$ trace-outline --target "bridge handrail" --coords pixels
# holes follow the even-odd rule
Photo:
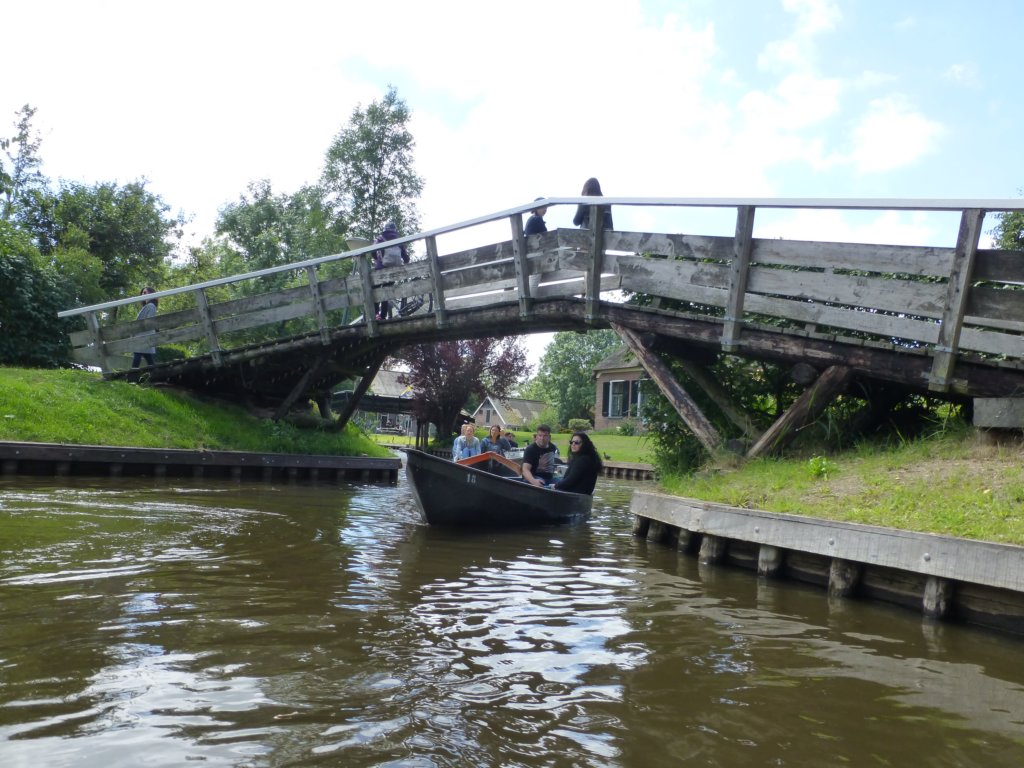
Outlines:
[[[714,197],[710,198],[636,197],[590,197],[576,196],[543,198],[453,224],[405,236],[388,242],[393,245],[410,243],[497,221],[541,207],[561,205],[602,205],[658,207],[727,208],[751,207],[755,208],[784,209],[944,211],[953,212],[975,209],[991,212],[1024,211],[1024,198],[955,199],[795,198]],[[361,256],[380,249],[380,244],[370,244],[362,248],[207,281],[178,288],[167,289],[143,296],[135,296],[58,312],[60,319],[184,293],[190,293],[218,286]]]

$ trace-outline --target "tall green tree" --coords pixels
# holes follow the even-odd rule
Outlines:
[[[415,201],[422,193],[424,182],[414,169],[415,141],[408,127],[411,113],[405,101],[399,98],[395,87],[389,87],[383,99],[372,103],[364,109],[360,104],[353,111],[348,125],[334,139],[327,151],[321,183],[335,208],[336,215],[345,219],[352,234],[371,239],[380,232],[387,221],[394,221],[404,235],[419,230],[419,221]]]
[[[57,312],[71,306],[71,282],[43,259],[27,235],[10,222],[0,219],[0,328],[0,365],[36,367],[62,367],[70,364],[69,331],[77,324],[73,321],[58,319]]]
[[[37,130],[32,127],[32,122],[36,109],[26,104],[16,113],[15,134],[8,138],[0,138],[0,151],[4,152],[0,160],[0,219],[7,221],[15,220],[23,208],[25,199],[44,190],[47,185],[47,180],[41,170],[42,161],[39,154],[41,138]]]
[[[622,342],[613,330],[595,330],[582,334],[574,332],[562,332],[556,333],[541,359],[537,376],[530,382],[527,392],[530,397],[543,400],[555,408],[560,425],[567,425],[570,419],[585,419],[592,420],[596,397],[592,371],[595,365],[620,346]]]
[[[215,231],[227,247],[223,268],[226,274],[264,269],[341,252],[346,249],[344,225],[332,216],[329,204],[325,201],[322,187],[306,186],[293,194],[275,193],[269,179],[250,183],[237,202],[225,206],[220,212]],[[263,280],[260,290],[279,288],[291,278],[287,272],[279,276]]]
[[[89,185],[77,182],[63,182],[56,193],[39,194],[27,204],[24,225],[44,257],[56,263],[62,252],[86,252],[103,266],[98,283],[104,299],[108,300],[137,294],[141,287],[148,284],[158,285],[162,282],[167,264],[181,239],[184,220],[183,214],[172,215],[169,207],[160,196],[148,191],[145,179],[121,186],[111,181]]]

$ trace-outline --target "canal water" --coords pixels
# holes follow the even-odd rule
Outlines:
[[[694,559],[632,537],[629,505],[635,482],[601,480],[591,521],[575,528],[506,533],[452,533],[423,526],[403,477],[397,485],[244,485],[213,481],[115,481],[7,479],[0,481],[0,765],[5,768],[155,766],[524,766],[1019,766],[1024,764],[1024,640],[957,626],[929,623],[909,611],[855,601],[831,602],[821,590],[783,582],[758,582],[750,572],[700,567]]]

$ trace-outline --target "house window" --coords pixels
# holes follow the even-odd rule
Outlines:
[[[603,382],[601,410],[602,415],[608,418],[615,418],[638,417],[641,399],[640,390],[640,380],[615,380]]]
[[[629,382],[620,380],[618,381],[609,381],[608,418],[621,418],[628,415],[629,401]]]
[[[492,409],[484,409],[484,424],[491,424],[492,418]]]

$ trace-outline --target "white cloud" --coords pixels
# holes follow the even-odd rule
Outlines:
[[[850,158],[861,173],[884,172],[912,165],[924,156],[936,150],[939,141],[945,133],[945,128],[939,123],[930,119],[918,111],[903,96],[893,96],[873,100],[853,131],[854,147]]]

